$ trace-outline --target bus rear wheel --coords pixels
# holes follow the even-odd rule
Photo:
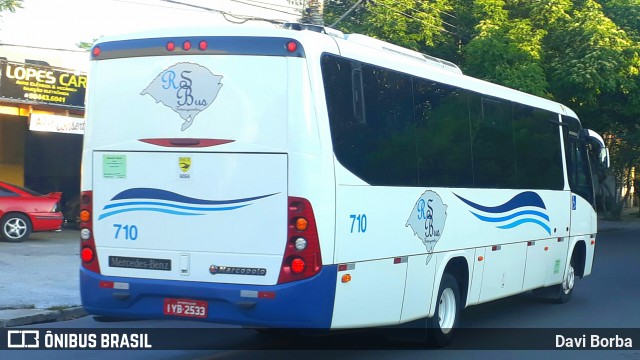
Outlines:
[[[448,273],[444,273],[440,284],[434,316],[427,319],[427,341],[429,345],[436,347],[443,347],[449,345],[453,338],[456,329],[458,325],[461,312],[460,305],[460,293],[458,284],[454,276]]]

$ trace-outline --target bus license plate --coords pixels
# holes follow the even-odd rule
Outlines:
[[[208,303],[205,301],[186,299],[164,298],[164,315],[187,317],[200,318],[206,318],[208,314]]]

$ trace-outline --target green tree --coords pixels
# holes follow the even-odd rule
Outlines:
[[[456,19],[450,17],[455,1],[449,0],[422,1],[418,0],[370,0],[364,2],[344,20],[337,24],[336,28],[346,33],[360,33],[421,52],[429,52],[433,55],[438,56],[437,52],[427,50],[441,46],[440,52],[448,44],[456,44],[459,28],[454,23]],[[330,0],[325,2],[325,24],[332,24],[357,2],[357,0]]]
[[[536,28],[528,18],[513,18],[507,9],[505,1],[499,0],[476,0],[474,4],[474,16],[478,19],[477,34],[463,49],[465,63],[463,67],[469,75],[482,78],[486,80],[540,96],[551,97],[548,91],[549,86],[547,82],[542,62],[542,39],[547,34],[545,30]]]
[[[17,8],[22,8],[22,1],[24,0],[0,0],[0,12],[6,11],[15,12]]]
[[[336,26],[345,33],[360,33],[458,63],[466,74],[551,99],[571,107],[579,116],[585,126],[607,136],[611,149],[613,167],[611,173],[619,190],[627,183],[629,170],[640,163],[640,42],[640,0],[446,0],[428,1],[400,0],[367,0]],[[357,0],[325,0],[326,23],[331,24],[355,4]],[[615,200],[614,213],[623,205]]]

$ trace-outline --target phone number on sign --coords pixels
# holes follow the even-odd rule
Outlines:
[[[26,93],[24,97],[33,100],[38,100],[51,102],[64,103],[66,102],[66,97],[60,96],[50,95],[46,94]]]

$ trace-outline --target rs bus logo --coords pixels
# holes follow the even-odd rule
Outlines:
[[[222,87],[221,80],[224,77],[220,75],[215,75],[207,68],[197,64],[184,62],[178,63],[162,71],[141,93],[142,96],[149,94],[157,103],[161,103],[174,111],[184,120],[181,128],[182,132],[192,125],[194,118],[214,101]]]
[[[447,207],[438,194],[432,191],[425,191],[418,200],[414,206],[410,216],[406,222],[405,227],[411,227],[415,235],[422,241],[426,248],[427,252],[427,258],[426,263],[428,264],[431,258],[434,248],[441,236],[444,229],[447,214],[446,211]]]
[[[535,192],[528,191],[520,193],[505,203],[495,206],[486,206],[475,203],[456,194],[455,195],[462,201],[474,209],[469,211],[477,218],[484,222],[491,223],[497,223],[496,227],[502,229],[511,229],[524,224],[531,223],[537,225],[551,235],[550,225],[550,220],[547,214],[546,207],[541,197]]]

